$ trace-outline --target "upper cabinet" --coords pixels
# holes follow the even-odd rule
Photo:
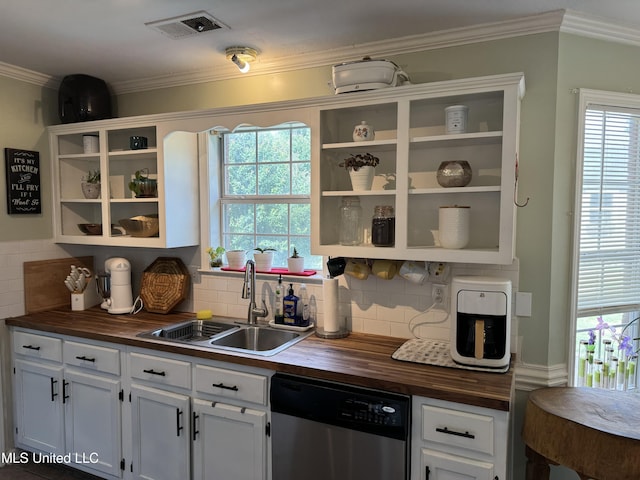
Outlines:
[[[515,241],[515,204],[520,102],[524,92],[524,77],[521,73],[399,87],[341,96],[337,96],[334,103],[320,106],[312,171],[312,250],[314,254],[351,257],[474,263],[509,264],[513,261]],[[362,210],[364,242],[357,246],[340,245],[340,214],[343,197],[358,196]],[[368,153],[379,159],[371,190],[354,191],[347,170],[339,165],[348,157]],[[395,240],[393,246],[375,246],[371,243],[372,219],[376,206],[392,206],[395,214]],[[463,216],[452,219],[454,233],[468,231],[468,241],[463,248],[441,247],[440,216],[441,207],[461,207],[465,207]],[[467,161],[471,168],[472,180],[464,187],[443,187],[438,183],[437,174],[440,164],[449,161]],[[467,107],[464,129],[446,128],[446,107],[460,105]],[[375,130],[374,140],[353,141],[354,127],[363,122]]]
[[[170,121],[153,123],[144,117],[128,118],[62,125],[50,127],[50,139],[54,203],[54,233],[56,242],[61,243],[169,248],[195,245],[199,244],[199,203],[197,134],[179,130]],[[124,229],[119,221],[133,218],[150,220],[143,230]],[[136,178],[136,172],[149,180],[136,193],[129,188],[130,182]],[[100,188],[94,193],[97,187],[84,185],[97,171],[100,175]],[[143,223],[135,222],[141,228]]]

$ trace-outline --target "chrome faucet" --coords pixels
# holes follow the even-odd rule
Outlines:
[[[245,268],[245,274],[242,295],[243,299],[250,299],[248,310],[247,321],[248,324],[257,324],[257,317],[266,317],[269,313],[264,299],[262,300],[263,308],[258,308],[255,297],[256,273],[255,264],[253,260],[247,260]]]

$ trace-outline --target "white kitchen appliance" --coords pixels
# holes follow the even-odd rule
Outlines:
[[[332,68],[332,75],[334,88],[336,94],[358,91],[370,90],[400,85],[405,83],[409,83],[409,76],[403,71],[393,62],[386,60],[376,60],[366,57],[361,60],[334,65]]]
[[[451,301],[452,322],[450,344],[452,360],[462,365],[500,369],[508,367],[510,359],[511,295],[511,282],[505,279],[482,276],[461,276],[452,278]]]
[[[129,261],[124,258],[115,257],[105,260],[105,271],[109,278],[108,296],[101,305],[102,309],[107,309],[109,314],[120,314],[131,313],[133,308],[133,302],[131,282],[131,266]]]

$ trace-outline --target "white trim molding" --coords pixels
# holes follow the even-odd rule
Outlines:
[[[549,32],[561,32],[636,46],[640,46],[640,28],[615,24],[606,18],[595,17],[569,10],[556,10],[501,22],[489,23],[361,44],[319,52],[310,52],[300,55],[258,61],[255,68],[246,75],[263,75],[319,67],[324,67],[349,60],[359,59],[367,55],[375,57],[391,56],[463,45]],[[217,81],[238,77],[242,75],[233,64],[211,69],[172,74],[111,83],[110,86],[116,95]],[[0,62],[0,75],[57,90],[61,79]]]
[[[548,366],[532,364],[518,363],[514,366],[515,382],[515,389],[523,391],[531,391],[545,387],[551,387],[564,386],[568,384],[568,371],[566,363],[559,364]]]

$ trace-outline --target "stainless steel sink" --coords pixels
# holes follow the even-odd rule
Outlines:
[[[245,327],[218,338],[213,339],[209,342],[212,346],[243,351],[252,351],[255,353],[266,355],[272,355],[305,338],[301,333],[256,326],[245,326]]]
[[[184,343],[216,349],[247,353],[264,356],[270,356],[280,352],[310,335],[313,331],[301,332],[277,329],[264,326],[256,326],[244,324],[231,323],[235,319],[229,319],[229,322],[221,322],[209,320],[194,320],[183,322],[140,334],[137,336],[171,342]]]

